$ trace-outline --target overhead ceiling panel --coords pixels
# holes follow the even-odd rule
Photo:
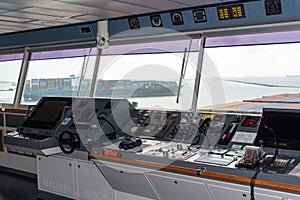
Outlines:
[[[28,21],[29,22],[33,20],[36,21],[44,21],[42,24],[46,24],[44,22],[46,21],[48,25],[48,27],[51,23],[52,21],[52,26],[62,25],[66,24],[77,23],[86,22],[86,20],[80,18],[81,16],[85,16],[85,14],[77,15],[73,13],[69,12],[61,12],[61,14],[60,15],[56,15],[52,13],[54,15],[49,15],[37,14],[40,13],[50,13],[45,10],[46,9],[41,9],[37,8],[35,13],[25,12],[23,12],[28,10],[26,9],[22,10],[22,11],[18,11],[5,13],[6,17],[11,17],[11,19],[16,19],[13,21],[18,22],[24,22]],[[23,20],[27,20],[25,21],[18,21],[18,19]],[[37,22],[37,24],[41,24],[40,23]],[[94,20],[96,20],[95,17]],[[99,16],[98,19],[100,18]]]
[[[67,2],[73,4],[82,5],[95,8],[101,8],[107,10],[112,10],[121,12],[129,14],[138,14],[151,12],[156,11],[152,8],[147,7],[143,6],[139,6],[134,4],[129,3],[125,3],[111,0],[91,0],[87,1],[77,0],[61,0],[59,1]]]
[[[67,21],[69,19],[74,19],[78,21],[76,22],[81,22],[94,21],[103,19],[107,19],[107,16],[113,14],[117,16],[121,15],[121,13],[113,11],[109,11],[105,13],[99,12],[98,12],[94,14],[87,14],[83,12],[79,13],[80,12],[73,12],[67,11],[60,9],[53,9],[38,7],[29,7],[31,8],[23,9],[22,12],[38,14],[43,13],[47,13],[47,16],[51,16],[52,20],[63,20]],[[103,14],[107,14],[108,15],[103,15]]]
[[[232,0],[182,0],[184,1],[176,0],[172,0],[170,1],[179,2],[183,2],[188,5],[191,6],[198,6],[212,4],[223,3],[231,1],[234,1]]]
[[[91,4],[90,6],[86,5],[75,4],[68,2],[56,1],[52,2],[48,1],[48,4],[44,5],[45,4],[38,6],[41,7],[54,10],[63,10],[63,12],[65,11],[74,12],[80,14],[90,14],[94,15],[101,14],[99,15],[104,16],[107,18],[111,18],[110,16],[114,17],[119,16],[128,15],[128,13],[122,11],[115,11],[114,9],[110,8],[103,8],[97,7]]]
[[[12,26],[8,26],[0,25],[0,30],[2,31],[6,30],[11,31],[18,31],[19,29],[19,27]]]
[[[74,16],[73,18],[80,20],[84,22],[89,21],[95,21],[99,20],[106,19],[106,18],[102,16],[98,16],[92,15],[86,14],[88,15],[82,15]]]
[[[44,20],[55,21],[56,16],[51,16],[40,14],[36,14],[24,12],[20,12],[15,11],[13,12],[9,12],[4,14],[7,16],[13,16],[19,18],[23,18],[35,20]]]
[[[0,13],[4,13],[9,11],[8,10],[2,9],[0,7]]]
[[[4,14],[0,14],[0,20],[3,21],[13,22],[24,23],[32,21],[32,19],[24,18],[20,18],[13,16],[7,16]]]
[[[147,7],[156,9],[157,10],[167,10],[171,9],[182,8],[183,6],[183,4],[178,2],[174,2],[166,0],[150,0],[152,1],[146,0],[122,0],[119,2],[125,2],[133,4]]]
[[[232,0],[0,0],[0,19],[1,33],[8,33],[14,31],[22,31],[45,27],[51,27],[69,24],[108,19],[155,12],[166,10],[177,9],[192,6],[198,6],[207,4],[211,4],[227,2]]]
[[[40,3],[41,0],[20,0],[22,1],[18,0],[1,0],[1,2],[14,4],[23,5],[33,5],[37,3]]]
[[[15,32],[13,30],[9,30],[1,29],[0,32],[0,34],[3,34],[9,32]]]
[[[4,26],[8,26],[8,28],[10,27],[19,28],[20,31],[23,30],[36,28],[40,28],[42,26],[28,23],[21,23],[13,22],[1,21],[1,25]]]
[[[85,16],[86,14],[79,13],[60,10],[54,9],[49,9],[37,7],[32,7],[30,8],[21,10],[24,15],[31,16],[31,18],[33,18],[37,19],[36,15],[41,15],[38,13],[47,13],[47,15],[42,15],[40,19],[49,21],[53,21],[53,22],[57,21],[62,23],[63,24],[78,23],[87,21],[80,18],[81,16]],[[98,15],[97,19],[99,20],[100,18]],[[95,17],[94,20],[96,20]]]
[[[0,1],[0,8],[4,10],[17,10],[22,9],[28,7],[30,6],[23,5],[22,3],[17,4],[13,3],[9,3]]]
[[[38,20],[30,22],[30,24],[33,24],[46,27],[51,26],[56,26],[65,25],[66,23],[58,21],[42,20]]]
[[[78,12],[74,12],[63,10],[63,8],[59,9],[51,9],[43,7],[29,7],[31,8],[22,9],[22,12],[30,13],[35,14],[40,14],[45,13],[43,14],[49,16],[60,17],[73,16],[78,15]]]

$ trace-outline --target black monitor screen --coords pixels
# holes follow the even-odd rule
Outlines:
[[[270,130],[265,128],[266,126],[271,128],[274,132],[277,138],[278,148],[296,150],[300,150],[300,110],[283,109],[279,109],[265,108],[263,111],[262,121],[261,122],[255,144],[258,145],[259,141],[262,140],[264,141],[263,146],[268,147],[275,147],[274,137]]]
[[[39,129],[43,129],[52,130],[57,124],[59,122],[66,107],[71,106],[72,102],[72,98],[68,98],[48,97],[44,97],[38,104],[36,107],[25,121],[22,126],[25,127],[35,128]]]

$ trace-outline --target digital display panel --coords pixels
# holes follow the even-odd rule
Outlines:
[[[66,106],[71,106],[72,102],[72,98],[66,98],[48,97],[44,97],[38,104],[36,107],[25,121],[22,126],[25,127],[40,129],[44,129],[51,130],[55,127],[61,118],[63,113]]]
[[[255,144],[258,145],[260,140],[264,140],[263,146],[268,147],[275,147],[275,139],[270,129],[266,128],[266,126],[272,129],[277,138],[278,148],[294,150],[300,150],[300,125],[299,127],[300,121],[300,110],[283,109],[279,109],[265,108],[263,110],[263,114]]]
[[[247,116],[243,122],[242,125],[244,127],[257,127],[260,120],[260,117],[248,116]]]
[[[227,20],[234,19],[245,18],[245,15],[244,8],[243,4],[240,4],[236,5],[232,5],[219,7],[217,8],[218,16],[219,20]]]

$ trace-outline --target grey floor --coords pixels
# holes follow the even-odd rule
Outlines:
[[[37,186],[36,179],[33,179],[18,175],[14,174],[8,172],[0,171],[0,200],[34,200],[38,199],[37,194]]]

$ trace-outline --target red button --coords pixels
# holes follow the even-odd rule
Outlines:
[[[175,119],[178,115],[176,114],[172,114],[171,117],[171,119]]]

